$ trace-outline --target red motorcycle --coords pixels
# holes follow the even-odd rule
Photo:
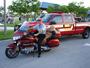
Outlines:
[[[6,49],[5,53],[8,58],[15,58],[20,54],[18,53],[25,54],[29,54],[37,52],[37,38],[36,37],[32,35],[29,35],[25,32],[28,30],[28,26],[30,29],[31,23],[30,26],[26,24],[29,24],[25,22],[14,34],[13,39],[14,42],[8,45]],[[60,42],[58,38],[53,39],[49,40],[45,43],[48,44],[46,45],[42,45],[41,47],[41,50],[47,52],[45,51],[50,51],[52,48],[57,47],[60,45]],[[30,34],[33,33],[35,33],[35,30],[34,30],[30,32]],[[57,37],[61,36],[57,34]],[[47,45],[48,45],[48,49],[47,46]]]

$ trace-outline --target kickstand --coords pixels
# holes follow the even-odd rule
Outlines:
[[[35,57],[35,51],[33,51],[33,57]]]

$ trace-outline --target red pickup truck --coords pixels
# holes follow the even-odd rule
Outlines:
[[[58,28],[60,30],[61,34],[61,36],[70,35],[81,34],[84,39],[85,39],[89,38],[90,26],[90,22],[80,22],[76,21],[74,16],[71,14],[60,12],[52,12],[54,13],[49,13],[41,16],[42,19],[44,23],[48,26],[52,25],[52,24],[56,27],[54,28]]]
[[[50,25],[54,25],[56,29],[57,28],[60,32],[62,37],[63,36],[70,35],[80,34],[83,36],[81,37],[85,39],[89,38],[90,26],[90,22],[80,22],[76,21],[74,16],[71,14],[60,12],[51,12],[53,13],[44,14],[46,15],[42,15],[38,18],[42,18],[43,22],[45,23],[47,27],[50,27]],[[35,22],[29,22],[34,24],[37,23],[37,19]]]

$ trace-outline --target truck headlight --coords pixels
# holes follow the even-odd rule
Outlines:
[[[15,36],[14,35],[13,40],[17,40],[21,38],[21,36]]]

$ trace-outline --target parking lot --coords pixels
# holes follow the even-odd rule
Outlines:
[[[20,54],[17,58],[13,59],[8,59],[5,55],[5,49],[7,45],[11,42],[11,40],[1,41],[0,42],[0,68],[90,68],[90,38],[88,39],[81,39],[83,38],[76,36],[78,37],[66,37],[62,39],[61,38],[62,43],[59,47],[54,49],[49,52],[43,53],[41,57],[39,59],[35,54],[34,58],[32,55],[22,55]]]

